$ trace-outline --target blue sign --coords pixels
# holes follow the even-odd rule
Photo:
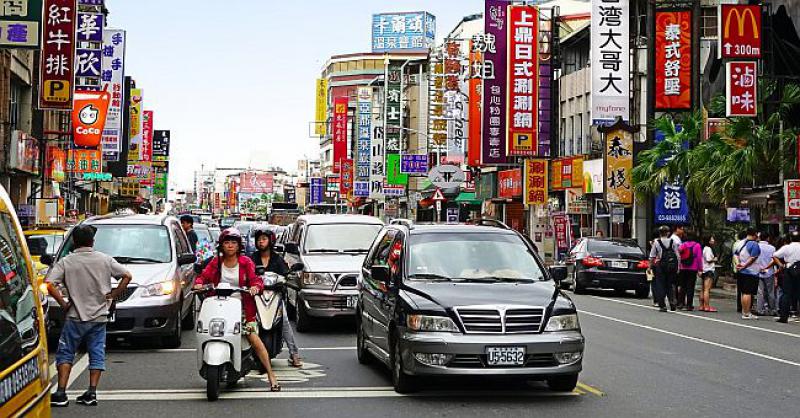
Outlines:
[[[424,174],[428,173],[429,169],[428,162],[428,156],[424,154],[403,154],[401,157],[401,173],[412,174]]]
[[[377,14],[372,16],[372,52],[405,51],[427,51],[433,47],[436,34],[436,17],[426,12],[414,12],[410,13],[397,13]]]
[[[371,136],[372,114],[372,92],[371,87],[358,88],[358,135],[355,170],[356,170],[355,176],[356,180],[361,181],[368,182],[370,177],[371,153]]]
[[[667,135],[663,131],[656,129],[654,133],[654,143],[658,144],[664,141]],[[657,164],[658,167],[662,167],[666,165],[671,156],[667,157],[661,159]],[[676,133],[680,133],[682,130],[682,125],[676,123],[675,128]],[[682,144],[684,149],[688,149],[690,145],[688,141],[686,141]]]
[[[687,195],[684,186],[679,182],[672,184],[665,183],[656,197],[655,206],[655,223],[669,225],[682,225],[690,223],[690,215]]]
[[[324,183],[322,178],[310,178],[310,199],[309,204],[313,205],[320,204],[324,202]]]
[[[370,194],[370,183],[367,181],[355,181],[354,183],[353,196],[358,197],[364,198],[368,198]]]

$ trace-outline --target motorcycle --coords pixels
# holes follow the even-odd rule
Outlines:
[[[282,333],[284,324],[283,290],[286,282],[284,277],[274,273],[268,272],[262,267],[256,268],[256,274],[262,277],[264,285],[264,290],[261,295],[256,296],[256,303],[260,327],[259,332],[259,337],[264,344],[268,351],[271,359],[275,358],[282,351],[283,345]],[[262,373],[266,371],[262,365],[260,368]]]

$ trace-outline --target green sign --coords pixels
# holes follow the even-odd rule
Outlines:
[[[400,154],[386,154],[387,174],[387,183],[390,185],[408,185],[408,174],[401,173],[401,158]]]
[[[39,49],[42,18],[43,0],[23,0],[5,1],[5,0],[0,3],[0,48],[14,48]]]
[[[98,173],[88,172],[83,174],[83,181],[112,181],[113,177],[111,173]]]
[[[167,192],[168,174],[165,172],[157,172],[155,176],[154,191],[155,195],[163,197],[167,197]]]

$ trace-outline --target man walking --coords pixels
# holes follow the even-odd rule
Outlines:
[[[97,405],[96,389],[105,366],[106,325],[112,300],[121,295],[132,278],[131,274],[112,257],[93,250],[95,230],[92,226],[76,226],[71,235],[75,249],[73,253],[63,258],[53,265],[47,277],[48,292],[64,310],[65,320],[56,352],[56,363],[58,374],[58,388],[51,398],[51,405],[60,407],[68,406],[69,401],[65,393],[77,349],[84,342],[89,356],[89,389],[76,399],[79,404],[90,405]],[[62,285],[70,296],[67,302],[55,285]],[[119,284],[115,289],[111,289],[111,277],[119,279]]]
[[[774,253],[773,257],[774,263],[785,269],[783,281],[783,296],[780,301],[780,309],[778,322],[784,323],[788,322],[791,307],[800,301],[800,232],[794,230],[790,236],[790,243],[782,247]]]
[[[752,297],[757,293],[759,277],[758,277],[761,269],[757,263],[761,251],[757,241],[757,231],[752,227],[747,229],[747,237],[745,242],[740,248],[737,254],[738,262],[736,266],[736,270],[738,274],[737,285],[741,292],[742,319],[746,320],[757,319],[759,318],[751,313],[752,303]]]
[[[759,234],[759,242],[760,254],[757,263],[760,269],[759,276],[759,283],[756,302],[756,311],[758,315],[767,316],[773,315],[777,312],[778,308],[775,295],[775,271],[772,265],[773,256],[776,248],[769,243],[770,234],[766,231]]]
[[[197,234],[193,229],[194,218],[189,215],[184,215],[180,217],[180,221],[182,228],[186,234],[190,244],[193,253],[197,251],[198,238]]]
[[[655,289],[657,291],[656,300],[662,313],[667,311],[665,297],[669,300],[670,310],[675,311],[676,307],[676,286],[678,270],[678,262],[679,258],[678,247],[670,237],[670,227],[663,226],[658,229],[660,237],[654,241],[650,254],[650,262],[653,267],[656,282]]]

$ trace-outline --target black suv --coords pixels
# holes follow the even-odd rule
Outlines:
[[[357,349],[359,362],[364,363],[374,356],[391,369],[393,385],[398,393],[414,391],[417,377],[430,375],[517,376],[529,380],[545,380],[553,391],[572,391],[576,385],[582,366],[584,342],[574,304],[553,279],[565,279],[566,269],[560,266],[547,270],[528,239],[502,225],[414,225],[410,221],[398,220],[382,229],[365,259],[357,308]]]

